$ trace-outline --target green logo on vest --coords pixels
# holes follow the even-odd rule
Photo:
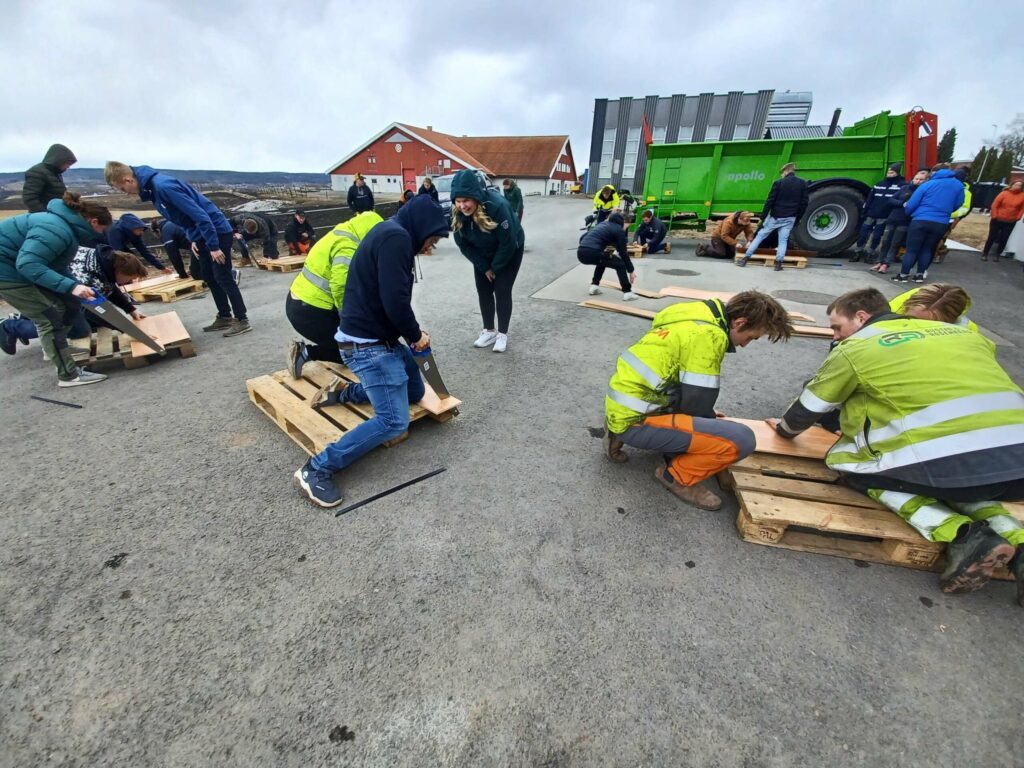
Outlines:
[[[922,339],[926,337],[923,333],[916,331],[900,331],[882,335],[879,340],[880,345],[889,347],[917,339]]]

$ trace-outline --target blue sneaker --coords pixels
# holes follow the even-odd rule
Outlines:
[[[302,467],[294,473],[294,477],[308,496],[310,500],[322,507],[328,508],[340,505],[344,497],[333,481],[332,472],[324,470],[317,470],[312,467],[311,461],[307,461]]]
[[[293,379],[297,379],[301,378],[303,366],[310,358],[308,349],[304,342],[298,341],[294,341],[290,344],[288,359],[288,371]]]

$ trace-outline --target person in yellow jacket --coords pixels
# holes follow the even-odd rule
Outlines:
[[[606,219],[612,212],[620,206],[620,198],[614,186],[608,183],[602,187],[594,197],[594,212],[586,218],[587,225],[600,223]]]
[[[319,239],[308,253],[302,271],[293,281],[286,302],[286,315],[293,328],[301,335],[313,343],[309,345],[301,341],[292,342],[289,351],[289,370],[293,378],[299,379],[305,361],[318,360],[341,363],[341,358],[334,337],[337,332],[350,263],[361,241],[374,226],[383,221],[382,217],[373,211],[367,211],[337,225],[331,232]]]
[[[889,301],[889,308],[891,312],[920,319],[937,321],[963,326],[975,332],[980,332],[979,326],[967,317],[966,313],[971,305],[971,299],[963,288],[948,284],[937,283],[913,289],[897,296]]]
[[[660,452],[664,459],[655,472],[656,479],[680,499],[699,508],[712,510],[721,507],[720,497],[698,484],[753,452],[755,445],[754,433],[747,426],[722,419],[714,407],[719,391],[721,364],[725,354],[765,335],[773,342],[789,338],[793,330],[785,310],[774,298],[755,291],[744,291],[726,301],[680,302],[657,313],[648,332],[620,356],[605,399],[606,425],[605,452],[612,461],[626,462],[623,445]]]

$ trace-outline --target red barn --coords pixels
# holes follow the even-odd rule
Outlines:
[[[326,172],[332,177],[332,189],[343,191],[348,189],[357,173],[361,174],[375,192],[397,193],[404,189],[416,191],[426,176],[436,177],[468,168],[477,168],[495,178],[514,177],[525,194],[567,193],[575,177],[575,168],[568,136],[498,137],[458,137],[434,131],[430,125],[426,129],[396,122],[390,125],[357,149],[331,166]]]

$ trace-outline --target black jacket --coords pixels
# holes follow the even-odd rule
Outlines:
[[[634,242],[640,242],[643,237],[643,242],[663,240],[667,233],[667,227],[658,217],[654,216],[649,223],[644,223],[642,219],[634,234]]]
[[[772,186],[761,213],[762,222],[770,215],[776,219],[794,217],[799,220],[807,208],[808,202],[808,186],[806,181],[791,173],[774,182]]]
[[[438,200],[438,192],[436,186],[432,185],[429,190],[423,185],[421,185],[418,191],[417,195],[429,195],[436,203]]]
[[[903,185],[907,183],[903,177],[897,176],[892,178],[885,178],[875,185],[864,204],[862,212],[863,217],[878,219],[886,218],[891,210],[891,199],[899,193]]]
[[[49,201],[55,199],[61,199],[66,190],[60,169],[64,164],[76,162],[76,157],[68,148],[60,144],[54,144],[47,151],[42,162],[35,165],[26,171],[22,194],[22,199],[29,213],[44,212]]]
[[[906,183],[902,185],[897,193],[887,199],[890,210],[886,219],[886,225],[909,226],[911,219],[904,206],[918,187],[912,183]]]
[[[298,244],[302,234],[308,234],[310,244],[316,240],[314,230],[308,219],[300,224],[293,216],[285,228],[285,242],[291,244]]]
[[[634,268],[627,251],[627,233],[623,226],[624,220],[621,214],[613,213],[607,220],[597,225],[583,235],[580,240],[579,248],[603,253],[608,246],[614,246],[619,255],[625,263],[627,272],[633,272]]]
[[[396,343],[402,336],[411,345],[419,340],[421,332],[411,304],[415,256],[431,236],[447,236],[449,230],[447,220],[439,205],[424,195],[415,197],[402,207],[394,217],[372,228],[359,245],[351,260],[341,312],[340,330],[347,335]]]
[[[348,206],[353,212],[358,213],[373,210],[374,206],[374,198],[369,186],[365,184],[360,187],[353,183],[349,189],[347,198]]]

